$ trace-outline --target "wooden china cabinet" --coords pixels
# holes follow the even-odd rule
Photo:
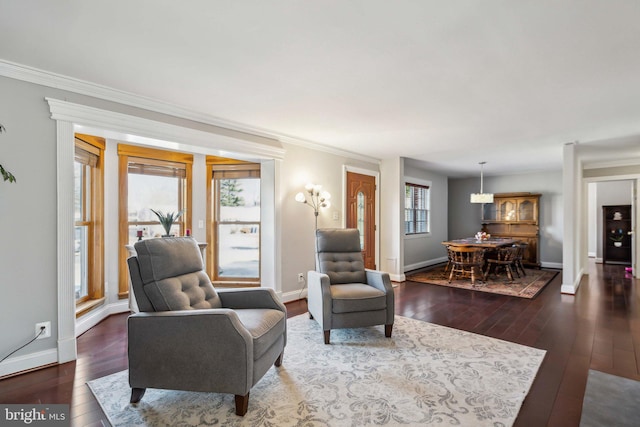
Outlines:
[[[541,194],[523,193],[506,193],[494,194],[494,204],[483,204],[482,215],[482,230],[488,233],[493,237],[510,238],[524,242],[528,244],[523,259],[524,264],[531,267],[540,268],[539,245],[539,205]]]

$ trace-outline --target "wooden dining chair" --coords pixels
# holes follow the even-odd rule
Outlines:
[[[484,249],[475,247],[453,246],[449,246],[448,250],[451,269],[448,282],[450,283],[454,277],[459,275],[465,277],[470,277],[472,285],[475,285],[476,278],[481,279],[482,277],[482,270],[484,263]]]
[[[502,247],[493,253],[495,254],[485,260],[487,263],[483,278],[486,281],[492,271],[496,276],[501,269],[505,271],[510,282],[513,282],[513,272],[515,268],[517,272],[516,262],[516,258],[519,248],[515,245],[512,246]]]
[[[514,245],[518,248],[514,261],[514,268],[519,276],[521,271],[523,276],[527,276],[522,262],[524,257],[525,252],[528,246],[527,242],[519,242]]]

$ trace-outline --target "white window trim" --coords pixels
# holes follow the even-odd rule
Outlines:
[[[433,187],[432,181],[425,180],[417,178],[405,177],[403,188],[402,207],[403,217],[402,222],[404,231],[404,212],[406,207],[405,204],[404,190],[407,184],[411,185],[411,184],[427,186],[429,187],[429,199],[428,203],[429,221],[429,231],[424,233],[415,233],[409,234],[403,233],[404,239],[408,240],[432,237],[431,227],[431,214],[433,210],[431,203],[432,199],[431,195],[431,191]]]

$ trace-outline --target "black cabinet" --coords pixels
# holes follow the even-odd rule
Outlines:
[[[630,235],[631,227],[631,205],[618,205],[614,206],[603,206],[603,263],[631,264],[632,233]]]

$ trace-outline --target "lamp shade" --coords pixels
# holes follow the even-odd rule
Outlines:
[[[493,203],[494,199],[494,195],[490,193],[472,193],[470,196],[470,202],[473,203]]]

